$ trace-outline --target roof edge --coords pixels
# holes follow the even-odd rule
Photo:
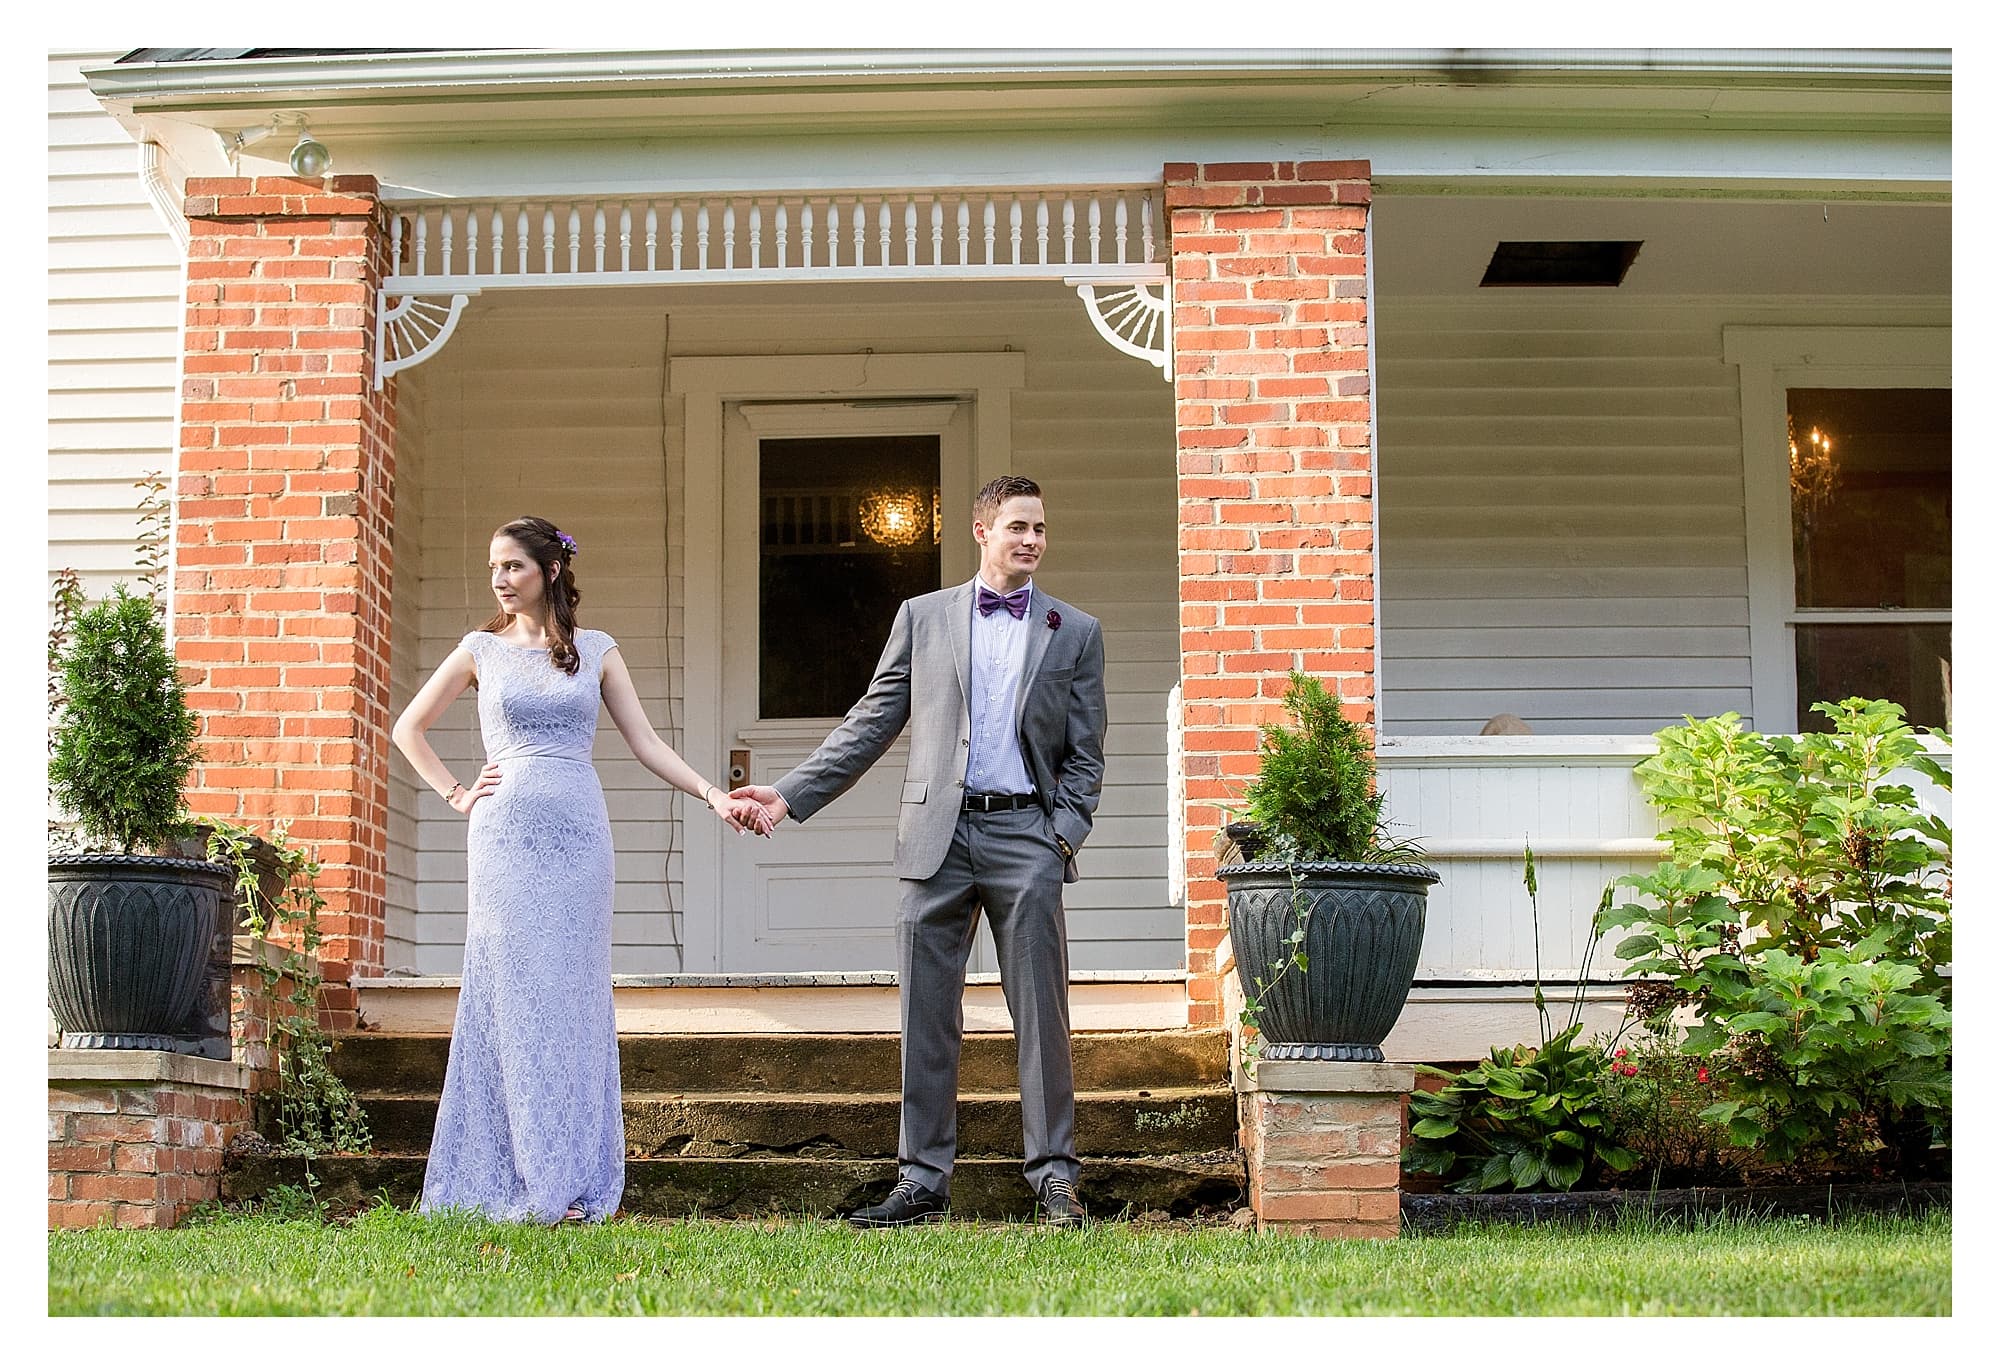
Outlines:
[[[142,107],[288,95],[330,100],[361,95],[591,92],[608,93],[660,88],[725,90],[836,84],[843,86],[980,82],[1088,85],[1268,78],[1597,81],[1632,79],[1670,84],[1756,76],[1775,83],[1950,83],[1951,49],[1454,49],[982,49],[623,51],[513,50],[428,51],[111,64],[85,70],[84,76],[97,99]]]

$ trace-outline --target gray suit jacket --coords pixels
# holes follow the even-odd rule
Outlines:
[[[902,878],[927,879],[944,862],[959,817],[969,754],[970,621],[975,580],[902,603],[868,690],[811,756],[775,783],[794,819],[803,821],[850,788],[909,724],[912,744],[900,810],[894,869]],[[1103,639],[1097,619],[1035,588],[1025,620],[1032,628],[1015,717],[1024,758],[1048,820],[1052,844],[1058,834],[1077,851],[1091,830],[1103,776],[1102,742],[1106,724]],[[1073,857],[1064,869],[1066,882],[1077,878]]]

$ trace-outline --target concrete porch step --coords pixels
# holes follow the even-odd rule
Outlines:
[[[884,1198],[897,1178],[893,1159],[861,1160],[787,1156],[757,1158],[661,1157],[627,1160],[624,1212],[657,1217],[824,1217],[842,1214]],[[1229,1209],[1245,1197],[1242,1153],[1232,1149],[1172,1156],[1082,1158],[1081,1195],[1088,1212],[1100,1218],[1157,1211],[1178,1217]],[[425,1158],[413,1155],[321,1156],[310,1161],[319,1196],[337,1209],[356,1209],[382,1198],[399,1208],[411,1208],[421,1193]],[[1017,1158],[975,1157],[957,1162],[952,1191],[954,1217],[1020,1220],[1033,1214],[1033,1200]],[[231,1200],[257,1199],[276,1185],[305,1183],[306,1161],[297,1157],[244,1156],[223,1175],[223,1196]]]
[[[620,1035],[621,1086],[629,1093],[729,1095],[796,1093],[848,1095],[893,1094],[900,1090],[900,1041],[892,1034],[752,1034]],[[1075,1034],[1072,1041],[1075,1087],[1079,1093],[1228,1086],[1227,1034],[1222,1030],[1180,1030]],[[436,1095],[442,1088],[450,1040],[448,1034],[369,1032],[338,1033],[332,1040],[331,1065],[365,1103],[370,1095]],[[1019,1093],[1012,1034],[969,1034],[964,1040],[960,1074],[960,1096]]]
[[[746,1158],[792,1155],[845,1159],[894,1156],[897,1145],[900,1099],[896,1093],[675,1094],[627,1091],[623,1097],[628,1156],[696,1156]],[[1227,1147],[1236,1142],[1237,1116],[1235,1094],[1224,1085],[1135,1091],[1081,1092],[1076,1096],[1076,1143],[1080,1156],[1162,1155]],[[423,1154],[429,1147],[439,1098],[434,1094],[370,1094],[362,1098],[377,1152],[385,1154]],[[959,1152],[966,1156],[1020,1156],[1021,1113],[1018,1095],[979,1094],[962,1098],[958,1106]]]

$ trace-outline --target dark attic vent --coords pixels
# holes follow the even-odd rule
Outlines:
[[[1505,241],[1498,243],[1481,282],[1481,287],[1618,287],[1644,244],[1638,241]]]

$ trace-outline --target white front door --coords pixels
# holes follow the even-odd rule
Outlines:
[[[894,403],[732,403],[724,410],[722,493],[722,727],[731,779],[768,784],[806,758],[866,689],[900,600],[969,577],[974,568],[968,524],[972,470],[971,404],[949,401]],[[907,741],[905,736],[850,790],[804,825],[787,821],[772,839],[726,836],[721,855],[720,968],[731,973],[893,969],[898,888],[892,860]]]

